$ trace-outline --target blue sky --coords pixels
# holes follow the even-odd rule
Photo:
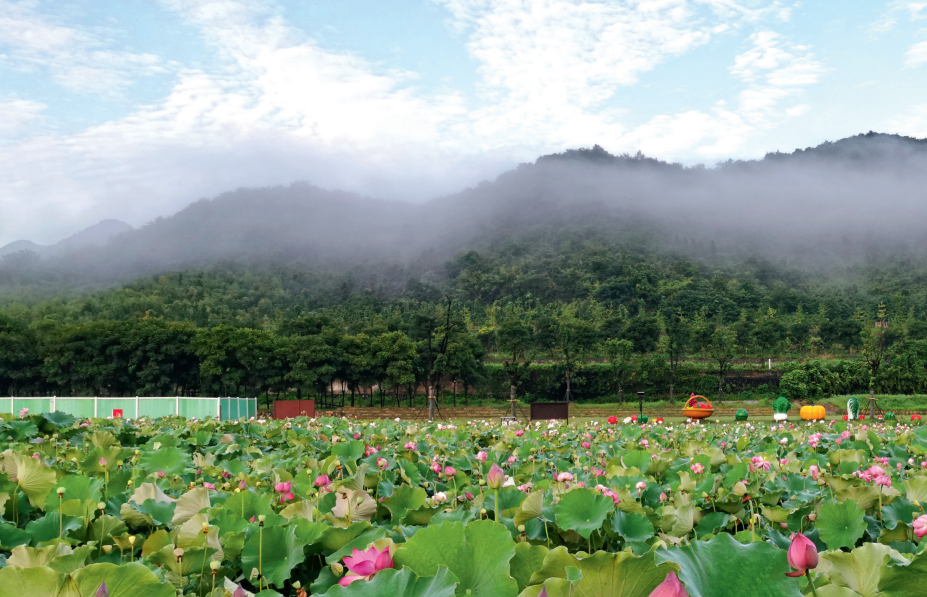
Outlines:
[[[121,0],[0,0],[0,244],[21,238],[51,243],[105,217],[117,217],[137,226],[196,200],[239,187],[307,181],[391,200],[421,201],[470,186],[541,154],[598,143],[612,152],[637,152],[689,164],[762,156],[766,151],[785,151],[872,130],[927,137],[927,0],[811,2],[762,0]]]

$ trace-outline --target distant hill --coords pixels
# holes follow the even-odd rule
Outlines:
[[[107,219],[85,229],[53,245],[40,245],[28,240],[17,240],[0,248],[0,256],[21,251],[29,251],[41,255],[52,255],[87,247],[103,246],[116,236],[132,231],[133,227],[124,222],[113,219]]]
[[[55,250],[12,243],[28,249],[44,255],[40,266],[58,279],[123,280],[154,273],[199,268],[221,263],[277,263],[345,270],[358,265],[409,266],[440,272],[440,264],[461,251],[529,243],[570,229],[578,240],[609,235],[665,251],[690,252],[735,260],[757,255],[777,257],[798,265],[831,267],[857,259],[927,250],[927,236],[921,224],[927,216],[927,140],[873,132],[786,153],[773,152],[758,160],[724,162],[715,168],[686,167],[641,155],[612,155],[598,146],[549,155],[500,175],[496,180],[421,204],[383,201],[301,183],[283,187],[241,189],[196,202],[172,216],[160,218],[136,230],[110,219],[55,245]]]

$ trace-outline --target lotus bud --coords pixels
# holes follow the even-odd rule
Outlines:
[[[344,566],[340,563],[336,562],[331,564],[331,569],[333,573],[336,577],[341,577],[344,571]]]
[[[94,594],[94,597],[109,597],[108,588],[104,580]]]
[[[497,490],[501,488],[504,482],[504,474],[502,469],[496,464],[494,462],[488,473],[486,481],[487,485],[490,489]]]

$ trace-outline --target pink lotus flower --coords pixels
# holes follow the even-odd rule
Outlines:
[[[927,533],[927,515],[922,515],[913,521],[913,526],[914,534],[919,538],[923,538]]]
[[[349,572],[338,581],[341,586],[347,586],[359,580],[369,580],[377,573],[382,570],[393,568],[393,562],[388,547],[381,552],[374,545],[364,551],[354,549],[351,556],[344,557],[343,561]]]
[[[280,494],[280,502],[283,503],[287,501],[295,499],[294,495],[291,491],[291,483],[288,481],[277,484],[274,489],[275,492]]]
[[[166,476],[164,472],[159,470],[156,474],[156,478],[161,479],[165,478],[165,476]]]
[[[811,465],[809,468],[809,472],[812,477],[813,480],[817,481],[819,477],[819,467],[816,465]]]
[[[793,577],[799,577],[806,574],[807,571],[817,567],[819,560],[817,549],[813,542],[802,534],[796,533],[792,535],[792,541],[787,554],[788,563],[797,570],[786,574],[786,576]]]
[[[444,475],[450,477],[454,476],[457,472],[455,468],[450,466],[445,466],[444,471]]]
[[[662,583],[656,587],[649,597],[689,597],[688,594],[674,572],[670,572]]]
[[[20,418],[24,418],[28,415],[29,411],[29,409],[28,408],[24,408],[19,411],[19,416]]]
[[[215,485],[211,483],[207,482],[204,482],[203,485],[206,489],[215,491],[216,489]]]
[[[493,463],[487,475],[487,487],[494,490],[500,489],[504,481],[504,474],[502,469],[497,464]]]
[[[353,437],[354,437],[355,440],[360,440],[361,436],[359,433],[355,433]]]
[[[480,462],[484,462],[488,459],[488,454],[484,451],[479,451],[475,458]]]
[[[106,467],[108,463],[108,462],[105,458],[101,457],[100,456],[99,462],[99,466],[104,467]]]
[[[704,465],[700,463],[696,462],[696,463],[692,464],[690,468],[694,474],[699,475],[703,473],[705,469]]]
[[[382,470],[383,469],[387,468],[388,464],[387,460],[382,458],[378,458],[376,461],[378,468]]]
[[[405,444],[404,449],[413,451],[417,449],[417,444],[414,442],[410,441]]]
[[[324,487],[330,485],[331,481],[327,475],[323,474],[324,475],[320,475],[315,479],[314,484],[317,487]]]
[[[440,474],[441,470],[441,465],[437,462],[433,462],[430,467],[433,472],[437,474]]]
[[[560,482],[564,482],[568,483],[573,481],[573,475],[568,472],[563,472],[556,475],[556,481]]]
[[[515,431],[515,436],[517,437],[521,437],[524,435],[524,431],[522,430],[519,430]]]
[[[589,449],[591,446],[590,442],[586,441],[585,441],[581,444],[584,449]]]

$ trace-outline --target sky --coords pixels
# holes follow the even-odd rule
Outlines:
[[[540,155],[598,144],[613,153],[634,152],[691,165],[762,156],[769,151],[790,151],[872,130],[927,138],[927,0],[852,0],[804,2],[769,0],[0,0],[0,245],[22,238],[49,245],[105,218],[117,218],[137,227],[195,201],[243,186],[268,186],[302,181],[385,199],[418,202],[469,187]]]

